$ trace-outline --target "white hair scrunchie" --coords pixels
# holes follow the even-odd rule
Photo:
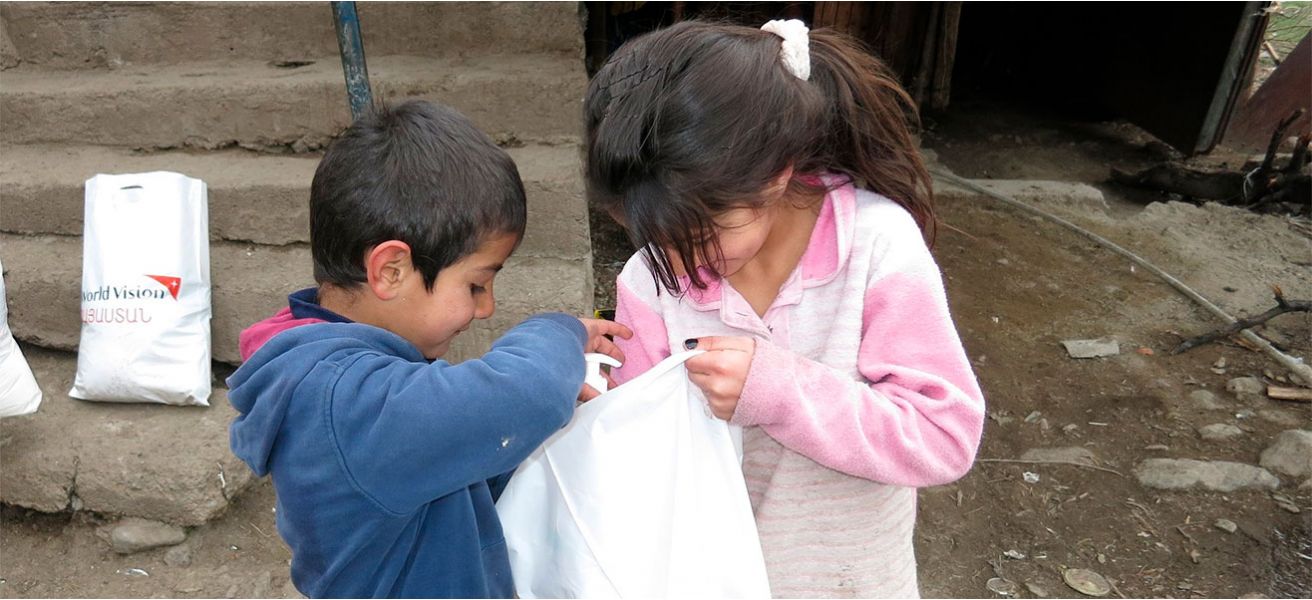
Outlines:
[[[793,75],[802,80],[809,80],[810,68],[808,29],[803,21],[794,19],[788,20],[771,20],[760,28],[778,36],[783,39],[780,55],[784,64]]]

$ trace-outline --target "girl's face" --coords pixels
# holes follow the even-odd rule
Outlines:
[[[698,268],[710,266],[724,279],[732,276],[757,257],[770,240],[781,220],[780,215],[786,208],[785,196],[794,170],[791,165],[778,175],[760,192],[755,201],[756,206],[729,209],[712,218],[715,230],[708,236],[717,239],[720,252],[718,256],[708,256],[715,254],[715,245],[709,245],[697,254],[694,263]],[[681,253],[672,246],[662,244],[661,249],[675,276],[687,276]],[[617,207],[610,211],[611,218],[620,226],[627,229],[627,224],[622,207]]]
[[[695,263],[698,267],[711,266],[724,278],[730,277],[757,256],[773,229],[777,212],[775,204],[762,208],[742,208],[732,209],[714,218],[716,229],[714,233],[719,242],[720,256],[705,256],[714,250],[710,248],[696,257]],[[686,275],[681,256],[674,248],[666,247],[664,251],[677,275]]]
[[[764,208],[757,209],[745,208],[733,209],[715,218],[721,255],[718,262],[714,265],[721,277],[728,278],[757,256],[770,234],[774,226],[777,203]],[[699,262],[699,266],[705,263]]]
[[[707,249],[697,256],[695,263],[699,268],[714,262],[715,271],[723,278],[731,277],[758,255],[774,231],[779,214],[784,205],[784,197],[788,183],[794,170],[790,165],[785,171],[776,176],[770,184],[759,193],[759,207],[746,207],[730,209],[714,217],[715,229],[714,235],[718,240],[720,253],[718,257],[703,255],[714,251],[713,247]],[[680,255],[673,248],[663,248],[677,276],[686,276]]]

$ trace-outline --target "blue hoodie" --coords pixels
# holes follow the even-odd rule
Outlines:
[[[506,546],[494,504],[514,468],[571,417],[584,375],[585,330],[577,319],[559,313],[532,317],[504,334],[482,358],[451,365],[443,361],[427,362],[416,347],[389,331],[337,317],[315,305],[294,316],[312,321],[282,331],[263,344],[229,380],[231,403],[240,413],[230,428],[231,449],[259,476],[272,473],[277,495],[277,527],[293,554],[291,575],[296,588],[311,597],[514,597]],[[292,297],[292,313],[298,310],[296,295]]]

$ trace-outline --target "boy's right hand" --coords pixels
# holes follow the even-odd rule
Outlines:
[[[625,357],[614,342],[606,336],[618,336],[623,339],[630,339],[633,334],[629,328],[616,322],[600,319],[580,318],[588,333],[588,339],[584,349],[584,353],[603,353],[623,363]],[[599,396],[600,392],[585,384],[581,388],[578,398],[579,402],[585,402]],[[614,382],[607,376],[609,383],[613,386]]]

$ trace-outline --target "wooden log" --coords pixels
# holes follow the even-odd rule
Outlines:
[[[1115,168],[1111,169],[1112,179],[1117,182],[1138,187],[1143,187],[1181,194],[1192,198],[1223,201],[1240,201],[1243,195],[1244,174],[1231,171],[1206,171],[1192,168],[1176,163],[1163,163],[1138,172],[1131,173]]]
[[[1279,400],[1302,402],[1312,402],[1312,389],[1284,387],[1268,386],[1267,391],[1268,398]]]

